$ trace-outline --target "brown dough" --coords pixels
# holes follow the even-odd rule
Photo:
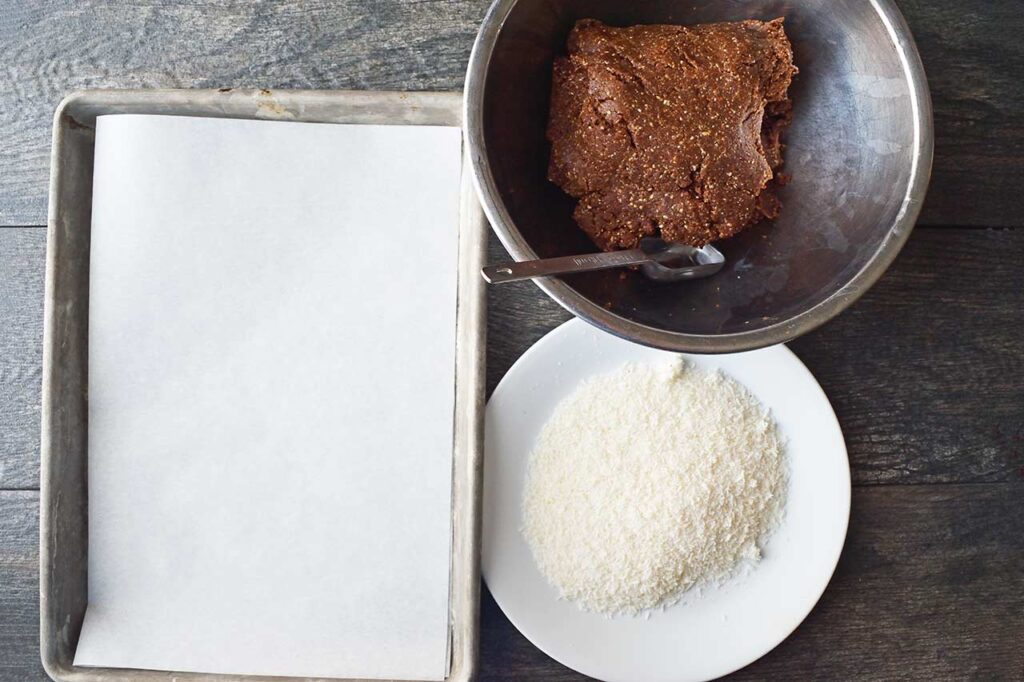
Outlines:
[[[573,218],[602,250],[633,248],[643,236],[657,235],[698,246],[735,234],[765,217],[775,218],[781,205],[767,188],[782,160],[779,136],[791,119],[791,106],[786,92],[796,71],[782,19],[684,26],[654,25],[613,28],[591,19],[578,21],[568,39],[568,55],[555,60],[550,114],[547,135],[552,147],[548,178],[578,200]]]

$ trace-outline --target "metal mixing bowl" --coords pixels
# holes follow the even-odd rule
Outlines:
[[[906,24],[890,0],[497,0],[487,13],[473,50],[466,79],[465,128],[476,182],[484,210],[501,241],[517,261],[594,251],[594,247],[572,220],[573,201],[545,178],[550,145],[545,140],[553,58],[563,52],[567,35],[575,20],[592,16],[612,25],[651,23],[694,23],[784,16],[800,72],[791,89],[795,119],[785,138],[785,170],[793,180],[778,193],[784,206],[780,218],[717,244],[729,261],[720,274],[705,280],[668,284],[652,282],[635,272],[609,271],[538,281],[542,289],[572,313],[614,334],[644,344],[678,351],[736,352],[790,340],[822,324],[852,303],[883,274],[906,240],[922,205],[931,166],[933,143],[931,103],[921,62]]]

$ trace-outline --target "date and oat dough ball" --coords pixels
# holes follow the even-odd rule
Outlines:
[[[591,19],[579,21],[568,36],[568,56],[555,59],[548,136],[552,146],[548,178],[578,200],[573,218],[603,251],[635,247],[643,236],[655,236],[700,246],[735,234],[765,217],[776,218],[780,205],[768,187],[782,161],[779,135],[791,120],[791,105],[786,92],[796,71],[782,19],[765,22],[752,20],[691,26],[653,25],[613,28]]]

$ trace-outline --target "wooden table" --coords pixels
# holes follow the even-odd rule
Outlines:
[[[837,571],[822,600],[802,626],[776,650],[735,675],[734,679],[1024,679],[1024,281],[1024,221],[1018,208],[1024,187],[1024,11],[1021,0],[898,0],[923,52],[935,104],[936,154],[931,190],[918,227],[895,265],[864,298],[839,318],[790,345],[821,382],[836,410],[847,439],[855,488],[849,537]],[[38,658],[37,538],[43,263],[51,113],[64,93],[86,87],[257,87],[458,90],[485,0],[310,0],[116,3],[41,0],[3,4],[0,10],[0,123],[0,470],[0,681],[45,680]],[[529,345],[568,316],[530,283],[493,289],[489,303],[489,389]],[[517,633],[486,593],[482,607],[481,680],[574,680],[582,677],[550,660]],[[492,260],[504,255],[492,241]]]

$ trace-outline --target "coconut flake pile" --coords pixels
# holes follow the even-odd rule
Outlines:
[[[691,587],[716,584],[732,576],[739,566],[759,561],[761,545],[780,520],[786,484],[783,446],[771,415],[741,384],[724,375],[677,361],[661,366],[632,364],[584,383],[560,404],[542,431],[530,459],[523,503],[523,531],[540,569],[561,594],[584,609],[609,614],[635,614],[674,603]]]

